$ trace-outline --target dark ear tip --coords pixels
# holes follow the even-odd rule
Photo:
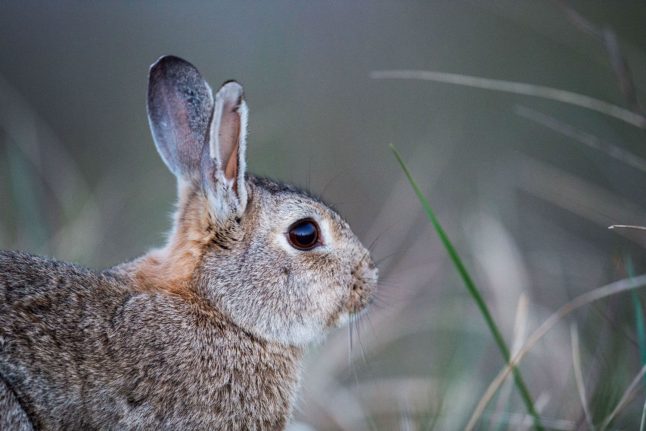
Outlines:
[[[168,70],[174,68],[186,68],[197,69],[192,64],[185,60],[179,57],[172,55],[165,55],[156,60],[150,67],[150,74],[151,76],[158,71]]]

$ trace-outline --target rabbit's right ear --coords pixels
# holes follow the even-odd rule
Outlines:
[[[208,139],[213,111],[213,97],[211,89],[194,66],[182,59],[172,56],[164,56],[151,66],[149,80],[147,105],[149,122],[155,144],[163,160],[176,177],[186,180],[200,180],[200,162],[203,148]]]

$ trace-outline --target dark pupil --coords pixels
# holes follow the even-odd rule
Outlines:
[[[289,233],[290,240],[295,247],[300,248],[309,248],[315,245],[318,239],[318,232],[316,227],[314,223],[310,221],[304,221],[297,224],[292,227]]]

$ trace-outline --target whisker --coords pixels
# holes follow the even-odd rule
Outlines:
[[[385,280],[379,280],[378,285],[378,292],[380,293],[389,292],[387,293],[403,292],[416,291],[420,289],[418,285],[404,282],[400,282],[389,277],[389,279]]]
[[[395,286],[390,286],[384,285],[380,283],[373,294],[372,298],[380,302],[390,303],[393,302],[398,301],[402,299],[398,292],[394,291]]]
[[[357,321],[356,329],[357,333],[357,339],[363,363],[367,363],[367,357],[365,349],[362,341],[360,328],[361,326],[361,322],[362,318]]]
[[[374,335],[375,334],[377,333],[373,322],[372,321],[371,317],[368,315],[367,315],[365,320],[370,327],[370,328]]]
[[[389,303],[382,298],[381,298],[376,295],[371,299],[371,305],[376,307],[380,309],[384,309],[391,304],[389,304]]]
[[[369,246],[367,247],[370,253],[374,252],[374,248],[379,240],[381,239],[384,234],[392,230],[393,227],[397,225],[397,223],[393,223],[385,229],[378,234],[371,242]]]
[[[367,259],[370,259],[370,254],[371,253],[367,252],[361,258],[359,262],[359,266],[363,264]]]
[[[348,354],[348,366],[351,370],[353,366],[352,354],[353,346],[353,317],[354,316],[350,315],[348,327],[348,341],[349,345]]]
[[[342,171],[336,174],[330,179],[326,182],[320,195],[323,196],[325,195],[326,191],[333,181],[334,181],[344,174],[344,172]]]
[[[398,250],[398,251],[391,253],[375,261],[375,265],[378,266],[386,260],[392,257],[402,253],[403,250]]]
[[[350,347],[350,351],[352,352],[354,344],[353,343],[354,323],[355,323],[354,318],[352,315],[350,318],[350,322],[349,326],[350,330],[349,335]]]
[[[306,188],[309,192],[310,188],[311,179],[312,161],[312,157],[311,153],[310,154],[308,161],[308,172],[306,186]],[[311,152],[311,151],[311,147],[310,149],[310,153]]]

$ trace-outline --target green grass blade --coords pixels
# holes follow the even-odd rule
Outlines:
[[[646,332],[645,328],[643,308],[641,304],[641,301],[636,291],[631,292],[635,311],[635,320],[639,351],[640,352],[641,366],[646,365]],[[635,273],[632,259],[629,255],[626,260],[627,273],[630,278],[635,278]]]
[[[390,147],[406,176],[443,245],[469,293],[474,300],[488,327],[505,361],[509,363],[511,358],[509,349],[482,296],[477,288],[465,266],[436,216],[428,201],[415,181],[399,153],[391,143]],[[534,405],[532,398],[520,372],[517,367],[513,367],[513,372],[514,381],[530,415],[532,416],[535,430],[540,430],[544,429]]]
[[[644,319],[643,309],[640,298],[637,293],[633,291],[632,293],[632,299],[635,310],[635,316],[637,333],[638,343],[640,354],[640,361],[642,366],[646,365],[646,335]]]
[[[642,366],[646,366],[646,333],[643,309],[639,295],[636,291],[631,291],[631,299],[634,307],[636,331],[640,356],[640,362]],[[627,273],[630,278],[634,278],[635,276],[634,265],[631,256],[626,256],[625,260]],[[646,385],[646,376],[644,382]]]

